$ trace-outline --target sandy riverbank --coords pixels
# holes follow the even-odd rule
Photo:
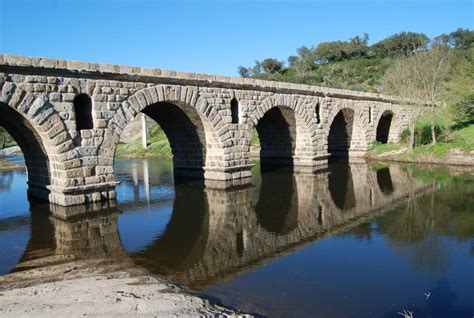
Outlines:
[[[0,316],[5,317],[198,317],[252,317],[248,315],[243,315],[216,305],[206,300],[187,293],[177,286],[146,274],[143,270],[138,269],[126,270],[115,265],[106,265],[88,262],[74,262],[64,265],[56,265],[13,273],[0,277]]]

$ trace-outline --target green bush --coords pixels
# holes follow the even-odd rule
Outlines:
[[[410,134],[410,130],[407,128],[403,130],[400,137],[401,137],[401,142],[407,143],[409,140]]]
[[[415,128],[415,146],[426,145],[431,144],[432,140],[431,124],[428,124],[424,123],[424,124]],[[437,123],[435,123],[435,133],[437,140],[444,139],[446,139],[446,133],[447,127],[444,126]]]
[[[14,140],[3,127],[0,127],[0,149],[9,147],[17,145],[16,144],[16,142]]]

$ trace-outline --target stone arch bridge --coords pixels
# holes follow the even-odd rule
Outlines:
[[[374,140],[385,142],[397,141],[401,133],[419,113],[416,108],[393,97],[376,94],[295,84],[133,67],[4,55],[0,55],[0,123],[15,139],[24,153],[28,171],[29,195],[60,205],[67,206],[115,199],[114,154],[124,128],[134,117],[143,112],[157,121],[167,135],[172,149],[175,173],[236,184],[251,176],[250,146],[254,129],[258,131],[261,147],[260,155],[262,164],[277,164],[312,167],[325,164],[330,155],[362,156]]]

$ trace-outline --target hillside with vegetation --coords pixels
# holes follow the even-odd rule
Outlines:
[[[389,94],[418,100],[424,105],[432,106],[423,111],[417,122],[410,129],[402,133],[402,144],[374,144],[370,154],[375,157],[387,152],[395,153],[397,158],[405,161],[441,161],[446,156],[454,153],[459,157],[466,154],[474,157],[472,153],[474,149],[474,30],[461,29],[429,39],[424,33],[402,32],[388,37],[372,45],[368,45],[369,35],[356,36],[346,41],[323,42],[313,47],[302,46],[296,50],[297,54],[288,57],[287,61],[282,61],[272,58],[256,61],[254,65],[249,67],[239,66],[238,71],[241,76],[267,80],[281,81]]]
[[[0,149],[2,149],[14,146],[16,145],[16,142],[14,140],[3,127],[0,126]]]

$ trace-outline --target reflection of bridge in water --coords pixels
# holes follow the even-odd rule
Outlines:
[[[325,170],[316,174],[300,172],[269,171],[254,180],[254,187],[243,187],[224,190],[199,182],[176,182],[173,213],[164,232],[139,253],[127,254],[123,247],[117,225],[119,210],[112,206],[94,206],[102,212],[77,211],[80,207],[51,207],[52,218],[36,210],[42,207],[32,206],[32,235],[24,254],[14,271],[70,260],[89,258],[106,258],[119,262],[130,262],[166,276],[175,282],[197,289],[231,278],[240,273],[334,233],[340,233],[396,206],[425,189],[424,184],[411,176],[411,171],[395,165],[376,170],[365,164],[332,164]],[[120,204],[120,210],[133,211],[134,199]]]

